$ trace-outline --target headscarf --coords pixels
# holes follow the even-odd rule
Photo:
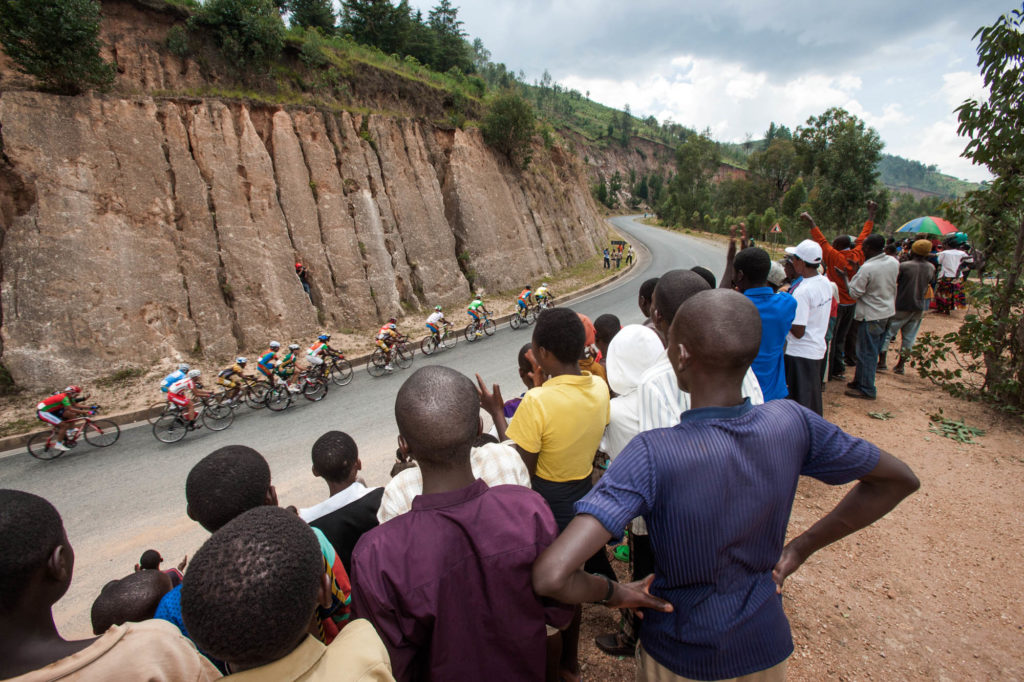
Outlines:
[[[609,344],[606,368],[609,385],[614,392],[621,396],[635,391],[644,372],[658,360],[664,348],[657,334],[647,326],[632,324],[623,327]]]

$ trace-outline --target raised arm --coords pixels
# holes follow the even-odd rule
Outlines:
[[[773,571],[773,577],[780,593],[786,578],[794,572],[816,551],[873,523],[893,509],[905,498],[917,490],[920,485],[918,478],[905,463],[883,450],[874,469],[862,478],[839,503],[835,508],[811,527],[788,543]]]
[[[734,260],[737,250],[736,236],[737,226],[733,224],[730,228],[730,239],[727,252],[725,271],[719,284],[719,288],[733,288],[734,272]],[[747,235],[745,227],[745,223],[740,223],[742,244],[747,244]]]

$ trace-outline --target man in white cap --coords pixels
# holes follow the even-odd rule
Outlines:
[[[784,360],[788,398],[822,415],[822,393],[821,366],[827,350],[826,336],[828,328],[833,295],[832,288],[826,277],[819,274],[818,268],[822,260],[822,247],[814,241],[809,239],[801,242],[795,247],[787,247],[788,260],[796,276],[788,292],[797,300],[796,314],[788,336]]]

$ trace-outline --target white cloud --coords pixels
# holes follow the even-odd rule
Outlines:
[[[952,108],[958,107],[965,99],[985,99],[986,93],[980,72],[974,71],[957,71],[943,74],[943,85],[941,91],[947,104]]]

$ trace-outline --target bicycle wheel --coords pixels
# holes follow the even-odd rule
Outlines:
[[[475,323],[470,323],[465,329],[463,334],[466,341],[470,343],[474,342],[477,338],[475,332]]]
[[[385,356],[382,350],[378,348],[376,349],[367,362],[367,370],[370,375],[374,377],[380,377],[386,373],[386,363]]]
[[[326,395],[328,391],[328,385],[325,379],[321,378],[317,378],[306,381],[303,386],[302,391],[304,396],[308,400],[315,402],[322,400]]]
[[[176,411],[174,412],[169,412],[158,419],[153,425],[153,433],[157,440],[166,443],[173,443],[179,441],[184,438],[187,433],[187,425]]]
[[[457,336],[450,329],[446,329],[441,338],[441,342],[442,346],[446,349],[450,349],[454,348],[457,344]]]
[[[330,379],[335,385],[342,386],[346,385],[352,381],[353,375],[353,369],[351,363],[346,359],[340,358],[335,360],[331,363],[330,374]]]
[[[279,385],[272,389],[267,393],[266,404],[270,410],[279,412],[288,408],[292,401],[291,392],[287,386]]]
[[[261,409],[266,406],[266,397],[271,387],[269,383],[265,381],[257,381],[246,388],[244,394],[244,400],[247,406],[253,409]]]
[[[86,442],[96,447],[106,447],[115,443],[118,439],[120,435],[120,430],[118,425],[112,421],[103,419],[105,420],[91,420],[87,422],[83,428],[83,435]]]
[[[514,312],[511,317],[509,321],[510,327],[514,330],[518,330],[522,325],[524,321],[522,317],[518,312]]]
[[[406,369],[412,365],[413,361],[413,352],[403,345],[396,349],[395,357],[395,361],[399,368]]]
[[[148,416],[147,421],[151,424],[155,423],[157,420],[167,412],[171,404],[165,399],[151,404],[147,409]]]
[[[495,333],[496,329],[496,324],[492,319],[488,318],[483,324],[483,331],[487,336],[491,336]]]
[[[438,344],[434,336],[432,334],[424,337],[420,345],[421,352],[425,355],[430,355],[438,348]]]
[[[526,323],[531,326],[536,320],[538,313],[537,307],[532,307],[527,310],[526,317]]]
[[[231,426],[235,417],[234,412],[228,405],[218,403],[204,407],[201,416],[203,425],[211,431],[221,431]]]
[[[42,460],[49,460],[54,459],[62,455],[64,452],[54,447],[55,441],[51,441],[51,435],[48,431],[32,435],[27,444],[28,451],[34,458]]]

